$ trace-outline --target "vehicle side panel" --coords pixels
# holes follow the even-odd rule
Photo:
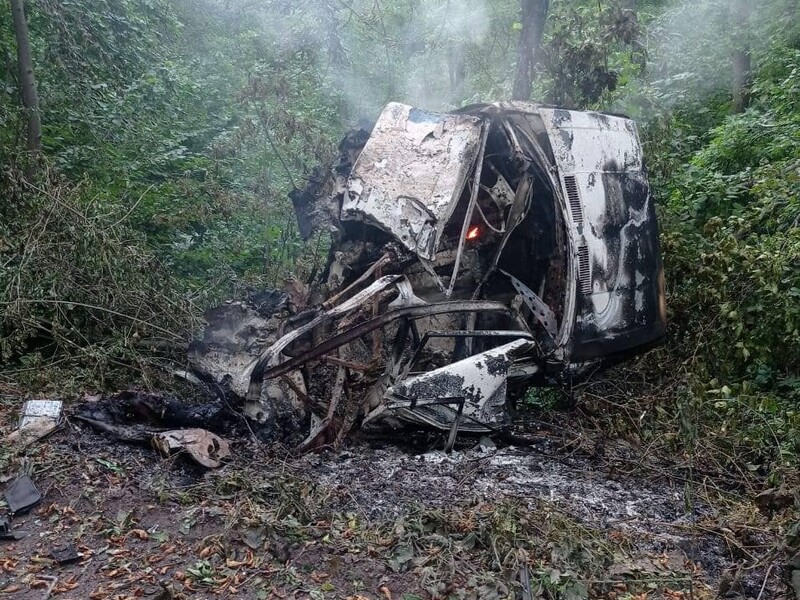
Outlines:
[[[635,124],[629,119],[596,113],[586,113],[555,109],[541,109],[553,149],[565,198],[568,204],[577,246],[574,250],[578,269],[578,296],[569,359],[575,362],[604,358],[648,345],[662,337],[665,329],[665,308],[662,270],[655,210],[644,170],[641,149]]]

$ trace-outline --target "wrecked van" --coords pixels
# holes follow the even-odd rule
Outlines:
[[[330,171],[318,170],[305,189],[291,194],[301,235],[322,231],[332,238],[327,268],[308,285],[294,281],[287,290],[211,311],[206,335],[189,350],[195,369],[242,399],[247,416],[262,422],[314,420],[308,443],[324,432],[328,441],[340,440],[352,428],[422,426],[450,430],[450,446],[458,431],[491,432],[509,425],[508,399],[531,384],[573,381],[598,367],[638,354],[658,343],[665,333],[665,293],[656,219],[635,123],[625,117],[514,102],[472,105],[451,113],[434,113],[394,102],[385,107],[372,131],[353,131],[341,142],[339,163]]]

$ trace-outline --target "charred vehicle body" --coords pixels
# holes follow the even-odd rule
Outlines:
[[[661,340],[665,330],[665,295],[656,219],[635,124],[627,118],[595,112],[579,112],[524,103],[480,104],[442,115],[395,103],[385,107],[372,132],[352,132],[342,143],[340,164],[292,195],[301,234],[329,231],[332,242],[327,268],[309,288],[296,282],[281,294],[264,294],[248,303],[233,303],[209,313],[206,335],[189,350],[195,369],[243,400],[246,415],[260,422],[315,420],[307,445],[316,438],[341,439],[352,427],[427,426],[451,431],[450,444],[457,431],[490,432],[509,425],[507,398],[531,383],[568,381],[592,369],[644,351]]]

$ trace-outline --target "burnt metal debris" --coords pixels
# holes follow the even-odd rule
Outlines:
[[[383,110],[372,132],[354,131],[342,141],[340,162],[329,172],[317,168],[305,189],[291,194],[301,234],[328,233],[332,242],[326,269],[307,285],[293,280],[284,291],[261,294],[209,311],[204,337],[189,348],[193,369],[227,398],[237,399],[245,416],[264,427],[306,436],[301,449],[341,441],[356,424],[362,428],[428,427],[449,431],[448,447],[459,430],[486,435],[509,425],[508,399],[531,384],[566,382],[659,344],[665,332],[665,295],[656,219],[635,122],[621,116],[519,103],[478,104],[443,115],[392,102]]]
[[[126,443],[148,444],[166,457],[175,454],[183,454],[204,468],[219,468],[230,455],[230,447],[227,441],[208,429],[231,432],[231,419],[235,417],[222,401],[216,399],[205,403],[187,403],[175,397],[136,391],[128,391],[81,405],[74,415],[75,418],[90,425],[97,430]]]
[[[62,565],[70,564],[78,561],[81,559],[81,555],[73,543],[69,543],[59,547],[55,547],[51,549],[51,556],[57,564]]]
[[[11,519],[7,516],[0,516],[0,540],[5,540],[16,541],[24,538],[27,534],[27,532],[13,529]]]
[[[43,497],[29,476],[23,475],[14,480],[7,488],[4,492],[4,498],[10,513],[13,516],[23,513],[31,508],[40,502]]]
[[[19,423],[18,428],[5,437],[5,442],[9,445],[13,444],[28,445],[50,434],[60,426],[63,420],[62,412],[63,406],[62,401],[54,400],[29,400],[24,403]]]

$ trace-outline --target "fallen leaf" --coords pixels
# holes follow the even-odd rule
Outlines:
[[[74,577],[67,580],[62,582],[55,586],[52,592],[54,594],[60,594],[65,592],[70,591],[78,587],[78,583]]]
[[[16,571],[17,561],[10,558],[4,558],[0,564],[0,570],[8,573],[12,573]]]
[[[146,540],[150,539],[148,534],[145,530],[141,529],[132,529],[128,534],[128,535],[132,535],[136,537],[141,540]]]
[[[21,590],[23,586],[17,585],[11,585],[0,590],[0,593],[7,594],[9,594],[17,592]]]
[[[226,566],[229,568],[238,568],[242,566],[252,566],[253,560],[253,555],[249,550],[243,560],[237,560],[230,558],[226,558]],[[314,574],[312,573],[311,577],[314,578]]]

